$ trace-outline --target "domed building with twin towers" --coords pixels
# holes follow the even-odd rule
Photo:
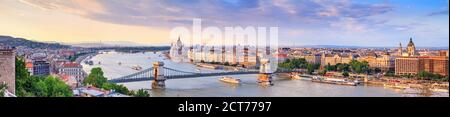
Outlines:
[[[416,56],[418,55],[416,49],[414,42],[413,43],[412,38],[410,38],[409,42],[406,48],[406,51],[403,50],[401,42],[399,45],[398,54],[396,55],[401,56]]]

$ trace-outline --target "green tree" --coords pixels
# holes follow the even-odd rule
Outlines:
[[[6,83],[0,83],[0,97],[4,97],[4,95],[8,87]]]
[[[349,73],[346,71],[345,71],[341,74],[345,77],[349,77]]]
[[[326,70],[329,71],[336,71],[336,65],[331,65],[329,62],[325,67]]]
[[[323,70],[318,73],[318,74],[322,76],[324,76],[327,72],[327,70]]]
[[[382,70],[379,68],[375,68],[374,71],[376,73],[381,73]]]
[[[69,86],[67,85],[62,81],[59,78],[51,77],[50,76],[46,78],[37,83],[41,84],[39,83],[43,82],[44,85],[42,86],[45,86],[40,88],[47,88],[43,90],[46,91],[46,97],[69,97],[73,96],[73,93]]]
[[[307,69],[308,74],[312,74],[314,71],[315,69],[314,66],[315,68],[314,64],[308,64]]]
[[[228,62],[224,62],[225,67],[226,66],[230,66],[230,63]]]
[[[16,57],[16,95],[20,97],[69,97],[73,95],[71,88],[58,78],[53,77],[35,76],[30,76],[27,69],[26,70],[24,59],[20,57]]]
[[[103,84],[107,82],[107,78],[102,74],[104,74],[101,68],[97,67],[92,69],[91,68],[91,73],[89,74],[87,78],[85,78],[83,82],[85,85],[89,84],[94,86],[97,87],[101,88]]]
[[[320,64],[314,64],[308,63],[307,66],[307,70],[308,74],[312,74],[314,71],[320,68]]]
[[[337,64],[336,66],[336,70],[341,72],[350,71],[350,65],[345,63],[343,64]]]
[[[125,86],[121,85],[119,85],[111,83],[104,83],[101,88],[103,88],[105,90],[114,90],[116,92],[123,94],[127,94],[127,95],[131,93]]]
[[[353,72],[356,73],[360,74],[363,73],[367,73],[371,70],[369,70],[369,65],[367,61],[360,62],[355,60],[353,60],[350,62],[350,66]]]
[[[148,91],[141,89],[139,89],[134,96],[137,97],[149,97],[150,95]]]

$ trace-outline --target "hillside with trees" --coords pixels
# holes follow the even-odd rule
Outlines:
[[[59,44],[60,43],[46,43],[42,42],[32,41],[28,39],[21,38],[17,38],[9,36],[1,36],[0,34],[0,45],[8,46],[13,47],[23,46],[26,47],[35,49],[36,48],[47,49],[45,48],[52,49],[57,49],[66,48],[70,48],[71,46]]]

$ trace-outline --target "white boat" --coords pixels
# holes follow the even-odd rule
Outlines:
[[[228,83],[238,84],[242,82],[241,81],[239,78],[234,78],[225,76],[221,78],[220,77],[220,81]]]
[[[139,70],[138,71],[142,69],[143,68],[137,65],[130,67],[135,70]]]
[[[300,75],[298,74],[293,74],[289,77],[292,79],[302,79]]]
[[[434,92],[440,92],[447,93],[450,91],[448,89],[444,89],[434,88],[429,89]]]

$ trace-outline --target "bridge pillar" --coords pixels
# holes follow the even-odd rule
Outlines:
[[[165,82],[166,78],[164,76],[164,70],[163,68],[164,64],[165,63],[157,61],[159,62],[153,62],[154,69],[153,74],[154,72],[154,80],[152,82],[152,88],[155,89],[165,89]]]
[[[258,83],[262,84],[263,85],[273,85],[272,80],[272,75],[273,71],[271,69],[270,65],[270,61],[267,59],[261,59],[260,64],[261,65],[260,68],[260,72],[258,76]]]

